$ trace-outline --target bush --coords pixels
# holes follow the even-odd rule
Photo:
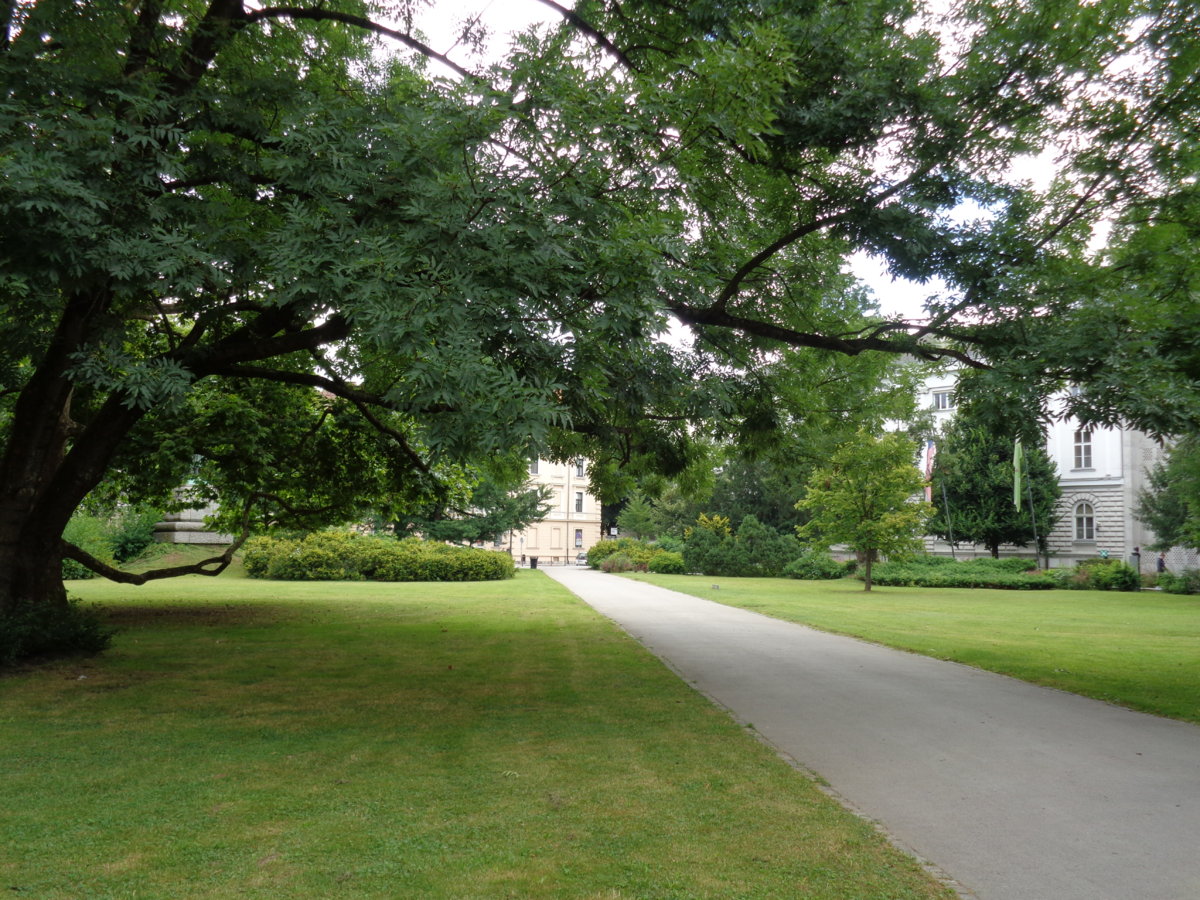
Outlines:
[[[1060,583],[1055,577],[1030,571],[1036,568],[1036,562],[1032,560],[983,558],[963,561],[940,557],[918,556],[899,561],[876,564],[872,570],[872,582],[886,586],[902,586],[1041,590],[1059,587]]]
[[[154,527],[162,518],[162,511],[155,507],[145,506],[124,508],[108,521],[106,528],[106,538],[116,562],[124,563],[135,559],[143,554],[154,542]]]
[[[1157,584],[1163,591],[1174,594],[1200,594],[1200,569],[1186,569],[1178,574],[1167,571],[1162,572],[1158,574]]]
[[[63,533],[63,538],[105,563],[115,566],[115,561],[108,541],[105,521],[94,516],[80,514],[72,517]],[[62,566],[62,578],[67,579],[89,579],[97,576],[93,571],[73,560],[64,560]]]
[[[682,555],[678,552],[664,551],[657,552],[650,560],[648,566],[650,572],[661,574],[686,574],[686,569]]]
[[[102,651],[109,646],[115,630],[105,627],[95,610],[81,608],[78,600],[69,599],[66,607],[48,607],[42,606],[18,610],[6,617],[0,617],[0,666],[10,666],[20,661],[38,657],[51,657],[94,654]]]
[[[792,561],[784,568],[783,573],[787,577],[804,580],[831,580],[841,578],[848,574],[847,564],[834,560],[828,553],[817,551],[809,551]]]
[[[714,576],[741,577],[776,577],[782,574],[787,564],[801,553],[802,546],[793,535],[781,535],[773,529],[762,524],[753,516],[746,516],[735,537],[719,527],[711,527],[715,521],[718,526],[727,521],[718,517],[707,519],[702,516],[700,524],[691,530],[684,542],[682,553],[686,570]]]
[[[644,571],[646,567],[639,567],[632,558],[626,553],[622,552],[618,552],[606,557],[602,562],[600,566],[600,570],[607,573],[618,573],[634,571]]]
[[[645,571],[652,556],[659,551],[657,547],[651,543],[627,537],[623,537],[615,540],[602,540],[589,549],[587,556],[588,565],[592,568],[603,569],[603,562],[609,557],[615,554],[620,553],[628,557],[632,562],[636,570]],[[632,569],[624,569],[620,571],[629,571]]]
[[[412,538],[400,540],[359,535],[347,532],[321,532],[296,540],[255,538],[247,542],[243,560],[249,577],[286,580],[457,581],[498,580],[514,577],[515,570],[511,557],[505,553],[449,545]]]
[[[1131,591],[1141,590],[1141,576],[1130,566],[1120,561],[1099,558],[1081,561],[1073,569],[1061,570],[1056,574],[1060,586],[1069,589]]]

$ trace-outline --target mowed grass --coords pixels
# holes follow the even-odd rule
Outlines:
[[[1160,715],[1200,723],[1200,597],[1145,591],[1134,593],[1090,591],[1019,591],[877,587],[865,593],[859,581],[806,582],[797,580],[638,575],[644,581],[779,618],[997,672]]]
[[[950,892],[669,672],[656,659],[541,573],[524,572],[513,582],[464,585],[285,584],[233,578],[184,578],[133,588],[99,582],[74,582],[72,592],[103,607],[121,632],[108,654],[0,675],[0,745],[4,814],[0,819],[0,882],[8,896],[48,898],[376,897],[397,898],[949,898]]]

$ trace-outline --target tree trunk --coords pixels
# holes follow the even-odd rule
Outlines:
[[[864,580],[865,584],[864,591],[870,591],[872,587],[872,564],[874,553],[872,552],[865,553],[865,561]]]
[[[33,606],[52,606],[66,609],[67,595],[62,579],[61,525],[27,520],[18,528],[8,527],[0,528],[0,617]]]

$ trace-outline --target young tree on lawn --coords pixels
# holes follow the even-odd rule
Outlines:
[[[73,511],[95,490],[128,491],[128,500],[165,499],[167,480],[199,470],[238,527],[343,521],[365,506],[442,498],[463,486],[459,464],[505,452],[593,459],[592,483],[620,497],[639,473],[680,470],[695,458],[693,422],[716,419],[727,432],[755,427],[776,387],[770,364],[816,352],[851,358],[874,352],[954,359],[973,367],[998,359],[1046,372],[1041,353],[1023,355],[1020,332],[1069,307],[1060,274],[1077,265],[1089,223],[1124,204],[1168,119],[1194,107],[1194,93],[1167,78],[1179,57],[1153,49],[1145,75],[1118,64],[1142,37],[1191,33],[1186,6],[1123,2],[962,3],[941,27],[926,2],[699,2],[680,5],[600,2],[560,8],[562,23],[521,36],[504,64],[472,71],[423,44],[406,25],[408,7],[351,0],[254,7],[237,0],[88,3],[41,0],[0,6],[0,499],[0,618],[68,607],[59,574],[64,555],[130,584],[185,571],[217,572],[229,560],[149,574],[118,573],[61,539]],[[896,275],[951,285],[919,321],[880,320],[844,267],[849,254],[876,253]],[[1035,151],[1066,121],[1081,152],[1071,173],[1044,195],[999,176],[1010,159]],[[691,327],[696,343],[685,352],[656,340],[672,318]],[[974,223],[948,214],[968,199],[989,210]],[[250,455],[278,438],[279,472]],[[414,55],[379,62],[379,40]],[[141,447],[154,451],[156,478],[143,478]],[[215,435],[193,427],[197,415],[215,423]],[[402,22],[394,28],[371,18],[387,11]]]
[[[918,551],[932,508],[923,498],[924,480],[915,465],[916,446],[910,438],[899,434],[889,434],[879,438],[861,432],[835,451],[828,465],[817,470],[810,478],[806,494],[796,505],[809,514],[810,520],[796,530],[802,540],[826,549],[835,544],[845,544],[863,559],[865,590],[871,590],[872,563],[877,555],[896,555]]]
[[[999,428],[967,407],[962,407],[939,438],[931,479],[932,499],[937,511],[930,522],[930,532],[949,541],[983,544],[995,559],[1002,543],[1025,547],[1032,542],[1036,526],[1040,552],[1045,552],[1047,539],[1057,519],[1057,505],[1062,493],[1054,463],[1043,448],[1042,431],[1030,423],[1024,433],[1037,436],[1024,442],[1024,460],[1020,509],[1014,504],[1014,430]],[[1028,498],[1032,491],[1035,519],[1031,521]]]

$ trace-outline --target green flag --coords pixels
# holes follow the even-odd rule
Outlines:
[[[1023,457],[1023,450],[1020,438],[1017,438],[1014,444],[1013,462],[1014,478],[1013,498],[1015,507],[1019,510],[1021,507],[1021,487],[1022,471],[1024,462]]]

